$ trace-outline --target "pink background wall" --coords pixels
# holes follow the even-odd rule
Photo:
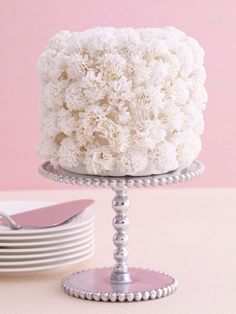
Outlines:
[[[139,0],[102,0],[98,1],[86,0],[42,0],[38,1],[28,0],[0,0],[0,36],[1,40],[0,55],[0,85],[1,89],[0,96],[0,171],[1,175],[0,189],[60,188],[59,184],[46,181],[37,174],[37,168],[41,161],[35,154],[35,146],[39,139],[38,116],[39,83],[36,65],[37,59],[44,48],[49,37],[61,30],[68,30],[81,31],[94,26],[108,26],[159,27],[173,25],[183,30],[188,34],[198,39],[206,51],[207,87],[209,98],[208,107],[205,115],[206,129],[203,138],[203,150],[200,157],[207,167],[205,175],[191,184],[184,184],[188,186],[236,186],[236,150],[235,146],[236,124],[235,84],[236,64],[236,42],[235,38],[236,20],[236,0]]]

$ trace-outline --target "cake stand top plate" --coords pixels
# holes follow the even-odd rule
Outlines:
[[[101,176],[85,174],[79,174],[63,169],[57,162],[53,161],[47,161],[42,164],[39,168],[39,173],[46,178],[60,183],[64,183],[82,186],[82,185],[100,187],[98,186],[106,187],[108,186],[112,188],[124,188],[125,186],[130,187],[144,187],[170,184],[179,183],[192,179],[199,176],[203,172],[205,168],[203,164],[199,161],[195,160],[190,167],[181,169],[158,175],[140,176],[127,176],[117,177]]]

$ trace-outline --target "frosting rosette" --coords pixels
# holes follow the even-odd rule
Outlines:
[[[204,128],[203,113],[207,100],[207,94],[204,85],[206,73],[203,64],[204,52],[197,41],[174,27],[133,29],[129,28],[101,28],[97,27],[83,32],[62,31],[51,38],[45,50],[39,58],[39,67],[41,82],[41,121],[42,137],[37,149],[41,157],[58,161],[62,167],[76,172],[111,176],[160,174],[182,167],[188,167],[198,155],[201,149],[200,137]]]

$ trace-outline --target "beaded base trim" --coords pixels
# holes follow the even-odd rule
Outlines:
[[[132,267],[130,270],[140,271],[141,269],[143,272],[152,273],[154,275],[158,273],[164,275],[170,279],[172,279],[172,284],[162,287],[155,289],[153,286],[153,289],[144,291],[123,292],[119,292],[111,291],[113,292],[99,291],[92,291],[88,289],[83,289],[79,288],[72,282],[74,276],[78,276],[79,274],[89,272],[94,270],[85,270],[69,275],[62,280],[62,286],[65,292],[70,296],[78,298],[92,301],[115,302],[121,302],[144,301],[158,299],[168,296],[175,292],[177,288],[178,284],[177,280],[171,275],[166,273],[160,273],[155,271],[147,270],[140,268],[136,268]],[[101,268],[100,270],[105,270],[110,271],[110,268]],[[128,285],[132,288],[132,283]],[[80,285],[84,285],[81,282]],[[155,284],[158,286],[158,283]]]

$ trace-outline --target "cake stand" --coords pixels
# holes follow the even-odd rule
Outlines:
[[[128,254],[127,250],[128,236],[126,232],[129,224],[129,221],[126,214],[129,207],[129,201],[127,193],[129,187],[145,187],[163,185],[183,182],[194,178],[198,176],[204,171],[204,167],[202,163],[198,161],[194,161],[190,168],[180,169],[160,175],[154,175],[138,177],[127,176],[123,177],[109,177],[77,174],[63,169],[57,162],[48,161],[40,166],[39,173],[46,178],[62,183],[72,184],[82,186],[111,187],[115,193],[112,203],[112,207],[115,211],[115,215],[113,219],[113,226],[116,231],[113,238],[113,242],[115,246],[114,257],[116,263],[113,268],[98,268],[86,270],[69,275],[62,280],[62,286],[65,292],[71,296],[83,299],[99,301],[109,301],[113,302],[118,301],[137,301],[153,299],[164,297],[169,295],[175,291],[177,287],[177,280],[169,274],[156,271],[133,267],[128,268],[126,261]]]

